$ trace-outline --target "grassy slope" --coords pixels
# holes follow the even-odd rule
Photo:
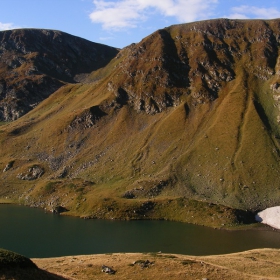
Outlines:
[[[243,41],[240,37],[247,38],[253,34],[242,34],[234,40],[234,44],[227,39],[223,41],[209,34],[208,39],[214,44],[232,44],[237,50],[233,58],[215,49],[215,55],[203,51],[202,34],[189,31],[193,24],[171,27],[168,31],[175,43],[169,50],[162,39],[167,33],[155,33],[152,39],[146,38],[138,45],[131,48],[146,48],[145,56],[138,58],[137,63],[127,54],[132,50],[126,49],[105,68],[98,72],[93,73],[89,79],[96,82],[64,86],[26,115],[14,122],[0,127],[1,156],[0,167],[3,170],[7,163],[14,161],[13,167],[0,176],[0,196],[27,204],[50,208],[61,204],[70,210],[69,214],[101,218],[161,218],[192,222],[212,226],[231,225],[238,222],[236,211],[230,208],[257,210],[280,203],[278,142],[275,136],[279,134],[276,119],[277,111],[269,85],[278,81],[276,76],[270,75],[265,79],[257,78],[253,71],[261,71],[256,65],[269,68],[265,59],[258,53],[263,47]],[[156,66],[144,61],[148,51],[157,55],[174,52],[174,47],[180,55],[184,51],[188,56],[191,74],[196,72],[201,62],[209,60],[216,67],[207,69],[228,72],[227,68],[232,67],[236,77],[227,82],[216,79],[221,85],[217,98],[209,101],[203,94],[198,98],[184,92],[176,106],[170,107],[156,114],[149,114],[133,109],[134,105],[116,102],[115,92],[107,89],[110,81],[117,88],[122,85],[133,84],[136,92],[141,92],[141,80],[131,80],[131,76],[124,71],[119,71],[127,64],[130,72],[135,68],[148,72]],[[36,164],[44,168],[45,172],[41,178],[33,181],[22,181],[16,177],[18,173],[23,173]],[[86,122],[81,118],[94,106],[98,106],[105,114],[90,127],[86,127]],[[137,192],[137,199],[127,199],[122,196],[128,191]],[[190,85],[195,85],[200,91],[204,81],[189,81]],[[153,78],[147,75],[146,90],[151,90]],[[154,92],[155,100],[164,93],[159,89]],[[175,79],[162,72],[162,80]],[[196,47],[183,44],[184,40],[190,40]],[[155,49],[155,39],[162,48]],[[277,28],[276,23],[270,22],[271,28]],[[64,170],[66,178],[58,178]],[[261,58],[256,62],[251,58],[256,56]],[[182,36],[182,41],[175,40],[176,36]],[[263,23],[256,27],[262,31]],[[246,25],[240,32],[249,30]],[[167,67],[164,63],[160,67]],[[79,117],[81,121],[75,122]]]
[[[101,271],[101,268],[104,264],[116,270],[116,274],[112,276],[118,279],[214,279],[279,279],[279,250],[265,249],[260,250],[253,250],[240,253],[214,256],[202,256],[198,257],[194,256],[154,253],[147,253],[141,254],[137,253],[97,255],[83,256],[72,256],[59,258],[41,259],[32,260],[41,268],[50,272],[72,279],[106,279],[110,276]],[[141,266],[147,259],[150,263],[148,266],[143,268]]]
[[[102,265],[108,266],[114,269],[116,272],[114,276],[118,279],[188,279],[223,279],[227,278],[234,279],[279,279],[279,250],[275,249],[266,249],[252,250],[244,252],[224,255],[210,256],[193,256],[173,254],[155,253],[139,253],[107,254],[80,256],[71,256],[55,258],[39,259],[29,259],[12,252],[0,249],[0,279],[18,279],[23,280],[38,279],[106,279],[110,276],[101,271]]]

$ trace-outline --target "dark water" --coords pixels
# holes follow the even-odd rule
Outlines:
[[[0,248],[11,250],[29,257],[51,257],[67,255],[94,254],[101,253],[124,252],[156,252],[161,251],[165,253],[176,253],[196,255],[203,255],[229,253],[247,250],[257,248],[280,248],[280,232],[267,230],[263,231],[254,230],[236,231],[215,230],[210,228],[175,222],[159,221],[119,221],[85,220],[77,218],[60,216],[51,214],[46,214],[43,210],[11,205],[0,205]]]

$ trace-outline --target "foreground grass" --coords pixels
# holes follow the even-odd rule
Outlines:
[[[66,279],[106,279],[110,278],[119,279],[181,279],[229,279],[233,280],[248,279],[280,279],[280,250],[272,249],[261,249],[225,255],[209,256],[202,256],[198,257],[192,256],[174,254],[152,253],[132,253],[72,256],[56,258],[40,259],[32,259],[37,266],[51,273],[63,276]],[[114,275],[108,275],[102,271],[102,265],[106,265],[117,271]]]
[[[102,280],[111,277],[115,279],[178,279],[229,279],[233,280],[248,279],[280,279],[280,249],[258,249],[237,253],[223,255],[203,256],[194,256],[174,254],[154,253],[122,253],[91,255],[71,256],[52,258],[30,259],[10,251],[0,249],[0,279],[30,280],[33,279],[96,279]],[[107,266],[115,271],[115,275],[109,275],[101,271],[103,265]]]

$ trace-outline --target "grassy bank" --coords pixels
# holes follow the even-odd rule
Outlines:
[[[105,279],[112,278],[121,280],[124,279],[132,279],[136,280],[145,279],[174,279],[178,280],[183,279],[224,279],[239,280],[244,279],[248,280],[253,279],[280,279],[280,268],[279,264],[280,254],[280,250],[270,249],[262,249],[226,255],[194,257],[193,256],[157,253],[133,253],[93,255],[83,256],[74,256],[46,259],[32,259],[40,268],[52,273],[62,276],[66,279]],[[102,271],[102,265],[108,266],[116,271],[114,275],[108,275]]]
[[[280,279],[280,268],[279,264],[280,254],[280,249],[259,249],[236,253],[223,255],[205,256],[195,256],[174,254],[156,253],[122,253],[91,255],[71,256],[52,258],[30,259],[12,252],[0,249],[0,279],[13,279],[17,280],[46,279],[99,279],[99,280],[111,278],[122,280],[125,279],[174,279],[178,280],[183,279],[223,279],[240,280],[244,279],[248,280],[265,279]],[[112,269],[114,275],[109,275],[102,271],[104,265]]]

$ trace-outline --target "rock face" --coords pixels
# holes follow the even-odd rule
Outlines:
[[[280,39],[278,34],[279,22],[275,21],[269,24],[264,21],[247,21],[223,19],[171,26],[155,32],[137,44],[133,44],[123,49],[117,56],[119,62],[110,76],[107,89],[114,92],[117,98],[121,98],[132,105],[138,111],[142,110],[152,114],[163,111],[166,107],[177,106],[183,96],[191,95],[193,104],[201,104],[212,101],[218,98],[220,90],[225,84],[236,78],[240,71],[247,71],[260,80],[267,81],[275,74],[279,74],[277,55],[278,44]],[[271,88],[277,94],[278,84],[274,83]]]
[[[99,119],[106,115],[106,113],[101,110],[98,106],[94,106],[90,108],[89,109],[82,112],[81,115],[75,117],[75,118],[71,123],[69,126],[69,129],[80,128],[88,128],[92,127],[95,123],[97,123]]]
[[[34,108],[39,103],[46,98],[60,87],[66,83],[74,83],[80,80],[85,74],[104,66],[118,53],[117,49],[103,45],[94,43],[59,31],[31,29],[22,29],[20,30],[4,31],[0,32],[0,121],[10,121],[18,118]]]
[[[255,218],[256,218],[256,221],[266,224],[274,228],[279,229],[280,229],[280,206],[275,206],[277,207],[271,207],[264,210],[258,213]]]

